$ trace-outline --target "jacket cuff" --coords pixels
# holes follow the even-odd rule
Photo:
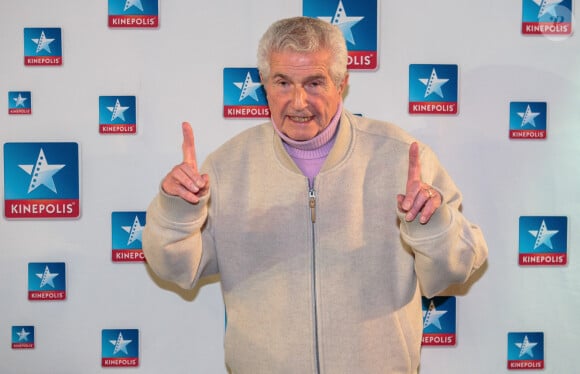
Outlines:
[[[209,193],[202,197],[198,204],[193,204],[186,201],[180,197],[170,195],[164,192],[162,188],[160,188],[157,198],[158,206],[163,217],[173,222],[189,222],[194,221],[200,218],[205,210],[207,202],[209,198]]]
[[[420,240],[424,238],[428,238],[440,235],[446,231],[447,231],[452,222],[453,218],[451,210],[448,205],[444,204],[439,207],[430,218],[428,222],[422,225],[419,221],[420,214],[418,214],[414,221],[409,222],[405,220],[405,213],[398,211],[397,213],[401,223],[400,227],[403,235],[414,240]]]

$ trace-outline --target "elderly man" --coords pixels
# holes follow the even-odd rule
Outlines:
[[[201,277],[219,273],[228,321],[225,336],[225,362],[233,374],[282,373],[415,373],[419,367],[422,330],[421,295],[434,296],[452,284],[464,282],[487,259],[487,247],[481,231],[460,213],[461,194],[432,151],[396,126],[388,123],[354,116],[342,107],[342,97],[348,82],[346,44],[339,29],[323,21],[303,16],[274,22],[262,37],[258,52],[258,65],[271,113],[271,120],[237,135],[207,157],[202,167],[198,169],[192,127],[183,123],[183,162],[173,168],[161,183],[161,190],[148,209],[143,248],[149,265],[160,276],[186,288],[194,287]]]

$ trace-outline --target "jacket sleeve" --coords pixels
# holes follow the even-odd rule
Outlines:
[[[143,233],[143,249],[147,262],[151,268],[159,277],[175,283],[181,287],[186,289],[194,287],[201,276],[212,272],[212,265],[215,261],[211,249],[203,250],[202,230],[206,225],[208,214],[208,208],[209,194],[203,197],[198,204],[191,204],[180,198],[167,195],[161,189],[147,209],[146,224]],[[208,242],[207,247],[211,248]]]
[[[433,297],[453,284],[458,284],[466,282],[473,272],[483,265],[487,258],[488,248],[481,229],[467,220],[461,212],[461,194],[430,148],[424,148],[421,154],[422,181],[428,183],[438,190],[442,197],[442,203],[427,224],[420,224],[417,219],[412,222],[406,222],[402,213],[398,212],[400,220],[400,230],[402,239],[411,249],[415,257],[415,270],[423,295],[427,297]]]

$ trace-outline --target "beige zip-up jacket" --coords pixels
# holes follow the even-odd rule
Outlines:
[[[148,209],[142,245],[148,263],[159,276],[186,288],[194,287],[202,276],[219,273],[227,317],[225,340],[225,362],[233,374],[290,374],[416,373],[419,367],[422,330],[421,294],[432,297],[452,284],[464,282],[487,258],[487,247],[481,231],[460,213],[461,194],[430,148],[421,145],[422,180],[437,189],[443,195],[443,203],[427,224],[401,222],[395,195],[405,192],[408,164],[408,150],[413,138],[395,125],[355,116],[343,110],[335,143],[312,188],[285,150],[271,123],[259,125],[236,136],[206,158],[201,170],[210,176],[210,193],[197,206],[159,192]]]

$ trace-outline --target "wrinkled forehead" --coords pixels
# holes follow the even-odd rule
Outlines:
[[[277,74],[284,71],[306,74],[317,75],[328,75],[330,63],[330,54],[328,51],[308,52],[297,52],[288,50],[283,52],[272,52],[270,55],[270,64],[271,74]]]

